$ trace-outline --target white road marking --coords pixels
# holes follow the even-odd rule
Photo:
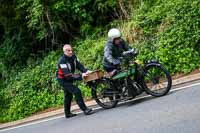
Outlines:
[[[4,129],[0,130],[0,132],[11,130],[19,128],[28,126],[37,124],[45,122],[50,121],[57,119],[63,118],[66,116],[62,115],[64,116],[59,116],[55,117],[42,120],[29,123],[21,125],[14,127]],[[185,86],[170,90],[170,92],[172,92],[184,89],[191,87],[193,87],[199,85],[200,85],[200,83],[195,83],[197,84],[193,84],[191,85]],[[136,98],[132,100],[129,100],[132,101],[133,101],[145,98],[151,97],[151,95],[147,95],[145,96]],[[96,108],[92,108],[95,110],[102,108],[100,107],[94,107]],[[78,114],[82,113],[82,111],[77,111],[79,112],[75,112]],[[127,102],[129,101],[123,101],[125,102],[121,102],[120,104],[122,104]]]

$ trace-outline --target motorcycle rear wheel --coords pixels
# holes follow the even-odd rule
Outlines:
[[[119,100],[117,99],[117,95],[113,94],[109,95],[109,96],[104,94],[106,90],[107,92],[109,89],[112,93],[113,89],[111,87],[110,82],[105,79],[101,79],[96,82],[95,83],[93,86],[92,90],[91,94],[92,92],[92,97],[94,98],[98,105],[99,105],[105,109],[108,109],[116,107],[116,104],[117,106]]]

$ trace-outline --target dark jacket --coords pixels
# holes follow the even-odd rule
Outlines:
[[[110,67],[117,65],[121,64],[120,63],[120,61],[119,57],[121,57],[123,52],[126,51],[130,50],[131,48],[131,46],[130,48],[122,38],[119,45],[114,45],[112,41],[113,40],[108,40],[105,45],[104,49],[104,53],[103,62],[102,62],[104,66],[108,66],[106,67],[112,66]]]
[[[59,59],[58,63],[56,75],[58,79],[65,79],[67,81],[72,82],[74,80],[81,80],[82,78],[83,77],[79,74],[74,74],[75,70],[77,69],[81,71],[83,73],[87,72],[87,69],[78,61],[76,56],[74,55],[71,57],[69,57],[65,55],[64,55]]]

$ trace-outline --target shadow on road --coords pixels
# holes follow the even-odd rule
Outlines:
[[[151,101],[149,100],[154,100],[159,98],[163,98],[161,97],[152,97],[154,96],[145,97],[144,96],[148,96],[146,95],[142,95],[143,97],[139,98],[130,100],[129,101],[125,101],[121,103],[118,104],[115,108],[107,109],[100,108],[96,110],[95,109],[95,113],[101,112],[104,111],[113,109],[121,107],[127,106],[129,106],[127,107],[132,106],[143,103],[144,102]],[[175,90],[177,91],[169,92],[166,96],[176,93],[176,92],[180,90]],[[164,95],[163,97],[165,97]]]

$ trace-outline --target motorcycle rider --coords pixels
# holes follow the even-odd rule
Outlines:
[[[113,76],[116,72],[120,65],[120,57],[121,57],[123,52],[126,51],[133,49],[121,38],[121,34],[119,30],[115,28],[113,28],[109,30],[108,35],[108,39],[106,43],[105,44],[104,50],[103,65],[104,70],[111,76]]]
[[[65,117],[67,118],[71,117],[76,116],[76,114],[72,114],[70,110],[71,104],[71,103],[73,96],[74,93],[76,101],[82,111],[84,111],[84,115],[88,115],[93,113],[92,109],[87,108],[83,100],[82,95],[80,89],[73,84],[73,82],[78,80],[82,80],[82,77],[83,77],[87,76],[89,72],[77,59],[76,55],[72,53],[72,48],[69,44],[65,44],[63,48],[64,55],[59,59],[58,63],[57,74],[56,72],[57,79],[59,83],[63,88],[64,92],[64,107]],[[74,74],[75,70],[76,68],[82,72],[82,75],[80,74]]]
[[[104,49],[103,66],[104,70],[108,73],[110,77],[115,76],[113,75],[117,74],[117,70],[120,69],[120,57],[124,56],[123,55],[123,53],[132,53],[132,52],[136,54],[137,52],[137,50],[133,49],[121,38],[121,34],[119,30],[115,28],[113,28],[109,30],[108,35],[108,39],[105,45]],[[133,89],[128,88],[129,92],[128,95],[131,95],[129,96],[140,94],[143,90],[139,88],[134,88],[136,87],[132,86]],[[135,79],[140,82],[139,79]]]

